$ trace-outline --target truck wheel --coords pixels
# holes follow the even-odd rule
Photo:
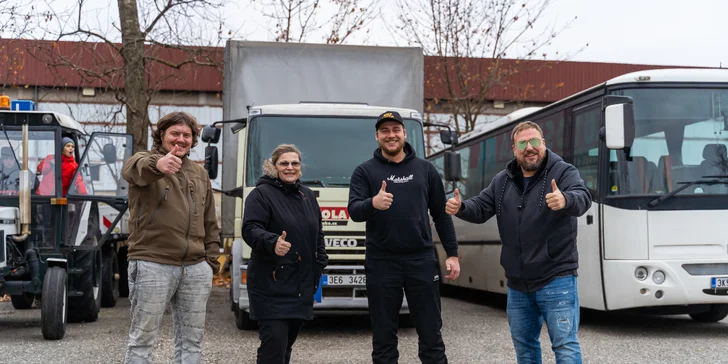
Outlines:
[[[34,294],[25,293],[21,295],[12,295],[11,298],[12,305],[14,308],[19,310],[24,309],[30,309],[34,301]]]
[[[119,290],[119,297],[129,297],[128,271],[128,262],[127,258],[128,250],[128,246],[123,247],[119,248],[118,255],[119,278],[118,282]]]
[[[237,305],[234,310],[235,317],[236,321],[236,325],[239,330],[253,330],[257,329],[257,321],[251,319],[249,313],[244,310],[240,309]]]
[[[81,296],[70,297],[68,301],[69,305],[68,316],[68,322],[93,322],[97,320],[101,304],[101,278],[102,274],[101,253],[98,249],[94,251],[79,251],[75,252],[74,263],[74,268],[79,268],[83,269],[84,273],[77,275],[72,279],[71,286],[73,290],[82,292]]]
[[[65,333],[67,314],[67,274],[64,268],[58,267],[51,267],[46,270],[44,278],[42,292],[43,298],[41,302],[41,328],[44,339],[49,340],[57,340],[62,339]]]
[[[714,323],[722,320],[728,317],[728,304],[712,304],[708,312],[695,313],[691,313],[690,316],[693,320],[700,322]]]
[[[101,301],[102,307],[115,307],[119,296],[119,279],[117,278],[119,274],[119,266],[116,251],[112,246],[103,250],[102,273],[102,277]]]

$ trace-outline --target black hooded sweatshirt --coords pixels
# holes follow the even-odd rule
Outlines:
[[[251,318],[259,320],[266,319],[304,319],[309,320],[313,318],[313,296],[316,291],[320,276],[329,261],[326,253],[320,208],[313,191],[297,182],[293,184],[282,183],[278,178],[263,176],[258,181],[256,187],[246,198],[242,230],[243,239],[252,249],[251,257],[248,263],[247,289],[251,305]],[[289,251],[283,258],[275,254],[274,249],[277,240],[284,230],[287,236],[285,240],[292,245]]]
[[[351,180],[348,208],[351,219],[357,222],[366,221],[366,259],[388,259],[392,260],[409,259],[434,258],[434,248],[428,212],[431,216],[448,257],[458,256],[458,248],[452,218],[445,213],[446,197],[442,181],[434,165],[425,159],[416,157],[414,150],[409,143],[405,143],[404,150],[407,156],[399,163],[388,160],[382,155],[381,148],[375,149],[373,157],[360,165],[354,170]],[[382,186],[382,181],[386,181],[386,192],[393,194],[393,202],[388,210],[376,210],[371,201],[379,192]]]
[[[488,186],[477,196],[462,202],[461,211],[455,216],[472,223],[483,223],[496,214],[502,245],[500,261],[505,271],[508,287],[523,292],[534,292],[549,283],[555,276],[575,274],[578,267],[578,253],[576,244],[577,228],[577,217],[583,215],[591,206],[591,196],[576,168],[551,151],[547,149],[545,159],[537,173],[531,177],[524,192],[524,178],[520,167],[514,158],[504,170],[497,174]],[[565,197],[566,203],[564,208],[558,211],[551,210],[546,202],[546,194],[552,192],[552,179]]]

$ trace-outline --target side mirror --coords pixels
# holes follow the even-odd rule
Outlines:
[[[221,130],[214,126],[209,126],[209,125],[204,127],[202,131],[201,138],[204,143],[210,143],[215,144],[219,142],[219,139],[221,134]]]
[[[617,150],[621,150],[632,146],[635,137],[634,112],[632,103],[620,103],[607,106],[605,109],[605,125],[603,133],[603,138],[608,149]]]
[[[457,132],[455,131],[445,130],[441,130],[440,133],[440,138],[442,143],[446,145],[455,145],[458,143],[458,139]]]
[[[205,149],[205,155],[204,168],[208,171],[208,175],[211,180],[217,179],[218,169],[218,152],[217,147],[213,146],[207,146]]]
[[[461,160],[459,152],[446,151],[444,155],[444,177],[446,181],[459,181],[461,178]]]
[[[105,163],[108,164],[115,164],[117,161],[117,151],[115,145],[114,145],[110,143],[105,145],[104,146],[102,152],[104,159]]]

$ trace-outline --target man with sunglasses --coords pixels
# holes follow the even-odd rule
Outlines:
[[[502,245],[500,262],[505,271],[508,286],[507,313],[511,334],[519,364],[541,362],[540,336],[542,324],[546,323],[557,363],[582,363],[581,352],[577,336],[580,313],[577,285],[578,253],[576,244],[577,218],[591,208],[591,196],[576,168],[547,148],[540,127],[535,123],[526,121],[516,125],[512,133],[514,159],[491,182],[480,194],[462,202],[457,188],[454,197],[447,201],[446,212],[470,223],[483,223],[496,215]]]

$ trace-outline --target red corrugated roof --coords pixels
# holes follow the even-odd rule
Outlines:
[[[623,74],[642,70],[674,68],[696,68],[694,67],[672,66],[562,61],[560,62],[528,60],[530,61],[501,60],[497,67],[503,76],[501,84],[494,87],[483,85],[485,90],[490,89],[485,99],[489,100],[551,102],[559,100]],[[425,99],[449,99],[451,94],[460,96],[461,84],[470,87],[468,95],[478,95],[481,88],[479,75],[496,74],[493,61],[489,59],[474,59],[460,60],[461,68],[467,71],[462,73],[474,75],[465,82],[456,78],[455,63],[451,58],[446,64],[438,57],[425,57]],[[449,68],[448,76],[452,87],[452,91],[447,90],[447,80],[443,68]]]
[[[0,43],[0,83],[9,86],[79,87],[122,88],[124,83],[121,54],[113,48],[122,46],[118,44],[75,42],[62,42],[2,39]],[[179,70],[165,66],[149,60],[146,66],[149,76],[149,84],[156,88],[164,90],[193,91],[209,91],[214,92],[222,90],[222,73],[217,68],[188,64],[182,66]],[[191,58],[187,53],[178,49],[146,45],[146,56],[155,57],[177,65]],[[207,63],[208,56],[222,67],[224,48],[202,48],[202,55],[197,58]],[[69,63],[79,65],[78,69],[68,66]],[[102,80],[95,75],[101,75]]]
[[[60,42],[29,40],[0,39],[0,85],[19,87],[32,86],[55,87],[108,87],[119,88],[123,87],[122,59],[115,49],[119,44],[76,42]],[[553,102],[625,73],[649,69],[672,68],[667,66],[627,64],[581,62],[525,61],[503,60],[501,67],[509,73],[515,68],[519,71],[504,79],[502,84],[491,89],[486,99],[510,101]],[[221,70],[224,48],[203,48],[205,55],[198,59],[205,61],[206,56],[218,63],[220,68],[188,64],[177,70],[151,61],[147,66],[147,71],[151,76],[148,82],[161,90],[221,92],[223,79]],[[443,65],[437,57],[425,57],[425,98],[446,100],[450,98],[443,75],[439,70]],[[175,63],[181,62],[188,58],[185,52],[178,49],[147,45],[146,54]],[[466,65],[472,74],[486,74],[493,62],[488,59],[468,59]],[[82,66],[78,68],[66,66],[49,67],[48,64],[63,64],[65,59]],[[103,82],[90,75],[85,75],[80,69],[89,70],[93,73],[106,75]],[[473,95],[480,89],[477,80],[471,79],[468,85]],[[450,77],[454,76],[455,72],[451,68]]]

